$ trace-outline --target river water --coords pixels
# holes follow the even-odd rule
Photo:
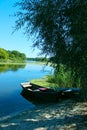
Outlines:
[[[46,66],[44,69],[44,66],[40,64],[36,64],[28,63],[29,64],[15,65],[0,65],[0,118],[3,117],[8,116],[12,114],[13,114],[36,107],[33,103],[28,101],[24,98],[22,97],[24,96],[21,96],[22,89],[20,85],[21,82],[25,82],[30,81],[33,79],[41,78],[50,73],[52,73],[52,68],[50,66]]]

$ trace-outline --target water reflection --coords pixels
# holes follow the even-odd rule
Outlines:
[[[9,70],[14,71],[16,71],[20,68],[25,68],[26,64],[0,64],[0,73],[5,72]]]

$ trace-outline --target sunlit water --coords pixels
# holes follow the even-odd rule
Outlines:
[[[25,82],[30,81],[33,79],[41,78],[46,75],[50,73],[52,73],[52,68],[48,66],[44,68],[43,65],[38,64],[34,64],[30,63],[32,64],[21,65],[23,66],[19,65],[0,65],[0,117],[8,116],[9,115],[20,112],[21,111],[27,110],[32,108],[36,106],[31,102],[27,101],[26,99],[22,97],[20,93],[21,93],[22,89],[20,85],[21,82]]]

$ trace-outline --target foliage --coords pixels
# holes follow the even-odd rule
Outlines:
[[[19,51],[15,50],[11,51],[8,51],[9,55],[9,59],[15,61],[25,61],[26,59],[26,57],[24,53],[20,53]]]
[[[60,65],[61,64],[65,66],[67,70],[71,70],[71,73],[75,82],[79,77],[81,84],[82,87],[86,87],[87,83],[87,36],[87,10],[87,1],[77,0],[54,0],[56,1],[50,0],[33,0],[27,1],[23,0],[19,3],[15,4],[20,7],[20,11],[17,14],[18,19],[16,22],[16,28],[17,30],[24,26],[25,26],[25,35],[26,33],[29,37],[29,34],[34,35],[35,39],[34,46],[36,46],[41,49],[42,53],[51,57],[50,60],[56,68],[56,72],[59,71]],[[61,73],[60,78],[62,80],[61,76],[63,76]]]
[[[24,53],[20,53],[20,52],[15,50],[11,51],[8,50],[8,51],[4,49],[0,48],[0,62],[8,62],[6,61],[15,62],[21,62],[19,61],[24,62],[26,59],[26,57]]]
[[[72,87],[70,88],[75,87],[80,87],[80,79],[78,78],[74,83],[74,79],[72,75],[72,71],[70,70],[66,70],[64,66],[62,65],[61,64],[60,71],[58,72],[54,72],[54,74],[52,75],[48,75],[47,77],[47,81],[50,82],[54,83],[57,85],[55,86],[64,87],[70,87],[68,88]]]
[[[9,56],[9,55],[5,49],[1,48],[0,49],[0,61],[5,60],[7,60]]]
[[[34,58],[27,58],[27,60],[34,61],[39,61],[44,62],[48,62],[48,58],[40,57],[36,57]]]
[[[78,80],[74,83],[74,80],[71,73],[73,73],[69,70],[66,70],[64,66],[61,65],[60,70],[60,72],[56,73],[58,72],[54,72],[54,74],[50,75],[48,75],[45,77],[41,79],[37,79],[30,81],[32,82],[39,85],[47,87],[50,87],[56,89],[59,87],[63,87],[70,88],[75,87],[73,88],[78,87],[80,87],[80,79],[76,79]]]

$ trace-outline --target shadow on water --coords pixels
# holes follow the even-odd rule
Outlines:
[[[23,68],[27,65],[25,64],[0,64],[0,73],[5,72],[11,70],[12,71],[16,71],[20,68]]]
[[[52,99],[54,100],[49,100],[47,96],[47,101],[46,98],[43,98],[35,95],[35,97],[33,93],[33,95],[28,93],[29,92],[27,92],[23,90],[22,90],[20,94],[20,95],[28,101],[33,103],[33,104],[37,106],[38,105],[42,105],[51,104],[55,104],[61,101],[62,100],[64,100],[60,97],[59,96],[57,100],[56,100]]]
[[[20,93],[22,97],[26,99],[27,101],[31,102],[36,105],[39,105],[51,103],[45,100],[42,100],[39,98],[34,97],[28,94],[27,94],[23,89],[21,93]]]
[[[66,97],[67,98],[59,96],[57,100],[46,100],[46,98],[44,99],[45,98],[40,98],[37,96],[31,95],[26,92],[27,91],[22,90],[20,94],[23,98],[30,102],[31,102],[36,105],[41,105],[46,104],[55,103],[53,104],[60,102],[64,100],[68,100],[70,98]]]
[[[54,102],[59,102],[61,100],[73,99],[78,97],[80,93],[80,89],[76,88],[60,88],[57,90],[56,91],[52,89],[45,89],[44,87],[41,88],[42,87],[34,84],[30,84],[33,86],[28,90],[26,87],[26,89],[24,88],[21,93],[22,96],[29,101],[33,102],[34,103],[38,103],[40,104],[52,102],[56,103]],[[43,92],[43,88],[46,90],[44,91]]]

